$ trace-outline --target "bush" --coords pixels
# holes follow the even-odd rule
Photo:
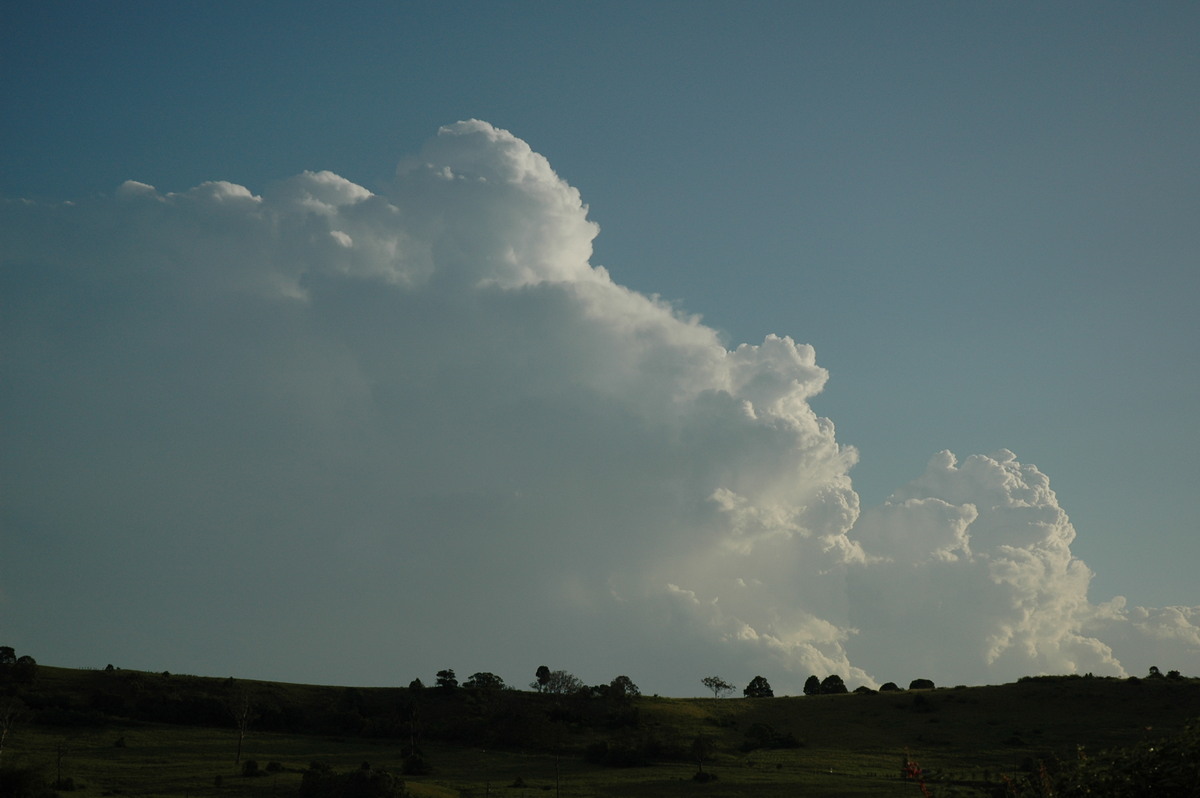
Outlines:
[[[789,749],[801,747],[801,743],[792,732],[779,732],[769,725],[764,723],[754,723],[745,734],[745,740],[742,746],[742,751],[750,751],[758,749]]]
[[[326,765],[315,763],[303,774],[298,798],[402,798],[408,795],[403,781],[386,771],[363,768],[345,773],[336,773]]]
[[[48,798],[54,794],[47,785],[41,774],[29,768],[0,768],[0,796],[7,798]]]
[[[601,741],[590,745],[585,750],[585,760],[591,763],[611,767],[635,767],[649,764],[648,759],[638,747],[632,745],[615,743],[611,744]]]
[[[432,772],[432,765],[421,753],[412,753],[403,760],[401,772],[405,775],[425,775]]]
[[[910,681],[909,690],[927,689],[931,690],[935,688],[934,682],[928,679],[918,678]]]
[[[1070,798],[1077,796],[1107,796],[1111,798],[1137,798],[1148,795],[1176,796],[1195,795],[1196,784],[1200,784],[1200,719],[1179,733],[1161,740],[1142,742],[1133,746],[1086,755],[1068,762],[1054,761],[1033,763],[1028,775],[1011,781],[1007,786],[1006,794],[1015,798],[1054,795]]]
[[[12,678],[18,683],[29,684],[35,680],[38,669],[37,661],[31,656],[27,655],[23,655],[17,659],[11,669]]]

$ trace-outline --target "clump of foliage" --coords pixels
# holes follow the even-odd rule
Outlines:
[[[453,669],[446,669],[437,672],[435,686],[439,689],[445,692],[456,690],[459,684]]]
[[[799,748],[802,744],[792,732],[782,732],[778,731],[766,723],[754,723],[745,733],[745,740],[742,746],[742,751],[750,751],[760,749],[790,749]]]
[[[405,783],[389,772],[382,770],[373,770],[366,764],[360,769],[339,774],[326,764],[314,762],[303,774],[298,798],[406,798],[409,794],[405,788]]]
[[[506,686],[502,678],[490,672],[478,672],[470,676],[463,686],[468,689],[489,692],[503,690]]]
[[[647,765],[650,761],[645,752],[636,745],[625,743],[600,741],[587,746],[584,755],[585,761],[610,767],[635,767]]]
[[[402,766],[402,773],[406,775],[428,775],[433,769],[431,764],[425,756],[419,752],[414,752],[404,758]]]
[[[834,674],[828,676],[820,682],[820,694],[844,694],[848,692],[843,680],[839,675]]]
[[[557,695],[569,695],[577,693],[585,687],[584,683],[579,678],[564,670],[550,670],[546,665],[538,666],[534,681],[530,683],[530,687],[536,692]]]
[[[758,675],[752,679],[748,685],[743,691],[744,697],[755,698],[769,698],[774,697],[774,693],[767,679],[760,675]]]
[[[1091,756],[1081,747],[1075,760],[1064,762],[1056,760],[1038,763],[1023,776],[1008,780],[1008,795],[1017,798],[1052,796],[1067,798],[1102,795],[1111,798],[1138,798],[1149,795],[1196,795],[1200,784],[1200,718],[1176,734],[1160,740],[1147,740],[1132,746],[1104,751]]]
[[[33,682],[37,674],[38,666],[36,661],[32,656],[24,655],[17,657],[14,649],[9,646],[0,646],[0,683],[9,682],[27,685]]]
[[[25,768],[0,768],[0,794],[6,798],[52,798],[55,793],[50,789],[42,775],[33,769]]]

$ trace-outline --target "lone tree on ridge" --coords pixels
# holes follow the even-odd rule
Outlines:
[[[734,686],[718,676],[710,676],[702,679],[701,681],[704,686],[713,692],[715,698],[719,698],[724,697],[730,694],[735,690]]]

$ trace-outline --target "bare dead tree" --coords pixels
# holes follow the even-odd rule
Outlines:
[[[238,733],[235,766],[240,765],[244,741],[250,724],[257,720],[258,716],[248,691],[243,690],[235,694],[229,701],[227,706],[237,728]]]
[[[23,703],[18,699],[14,697],[8,699],[7,703],[0,710],[0,756],[2,756],[5,742],[9,734],[20,716]]]

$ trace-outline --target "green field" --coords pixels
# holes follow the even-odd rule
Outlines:
[[[508,690],[484,694],[396,688],[361,689],[240,681],[122,671],[83,671],[41,667],[35,682],[17,689],[20,701],[0,755],[0,768],[36,771],[46,783],[72,787],[63,796],[219,796],[231,798],[297,795],[303,771],[315,760],[345,771],[368,765],[398,773],[414,743],[432,768],[428,773],[402,776],[414,796],[798,796],[921,796],[920,785],[900,775],[906,757],[920,764],[928,791],[937,796],[1003,794],[1002,779],[1035,772],[1039,764],[1070,760],[1110,748],[1143,745],[1178,732],[1200,713],[1200,680],[1183,678],[1126,680],[1074,677],[1028,679],[1006,685],[879,693],[749,699],[671,699],[643,697],[615,704],[600,698],[560,697]],[[242,743],[242,759],[258,762],[259,775],[245,775],[236,763],[239,732],[229,707],[246,700],[255,708]],[[708,750],[702,767],[717,780],[698,783],[693,745],[699,736]],[[604,750],[629,767],[598,764]],[[752,747],[773,741],[784,747]]]

